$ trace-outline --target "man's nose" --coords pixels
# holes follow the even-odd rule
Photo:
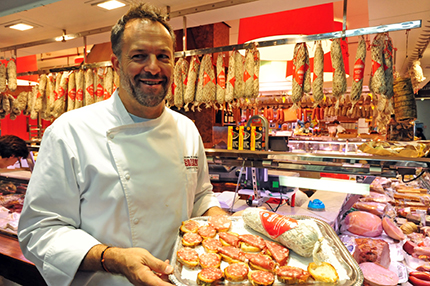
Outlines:
[[[149,72],[154,75],[160,72],[160,68],[158,58],[155,56],[157,55],[150,55],[148,58],[147,63],[145,67],[145,71],[148,72]]]

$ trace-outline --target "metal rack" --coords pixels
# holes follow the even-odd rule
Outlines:
[[[426,158],[412,158],[357,155],[334,155],[326,154],[322,155],[307,153],[298,154],[294,153],[270,151],[260,151],[213,149],[206,149],[207,160],[209,164],[225,165],[229,166],[266,168],[269,169],[295,171],[319,172],[354,175],[393,177],[406,174],[415,174],[418,169],[427,173],[430,169],[430,159]]]

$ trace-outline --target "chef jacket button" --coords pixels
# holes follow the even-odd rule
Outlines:
[[[134,224],[138,224],[139,223],[139,219],[135,218],[133,221]]]
[[[112,133],[111,133],[108,135],[110,139],[114,139],[115,135]]]
[[[126,180],[130,180],[130,175],[128,174],[126,174],[125,177]]]

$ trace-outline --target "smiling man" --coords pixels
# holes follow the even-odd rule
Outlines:
[[[174,64],[174,33],[157,8],[147,4],[134,4],[112,29],[111,38],[113,54],[111,60],[114,68],[120,75],[120,88],[107,100],[65,113],[54,122],[44,133],[37,163],[29,184],[19,226],[18,236],[24,256],[35,263],[48,285],[170,285],[166,277],[174,270],[168,263],[181,222],[195,216],[225,214],[212,191],[203,143],[196,127],[190,119],[165,107],[164,100],[171,82]]]

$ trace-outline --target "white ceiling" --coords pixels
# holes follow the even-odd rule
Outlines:
[[[127,7],[109,11],[91,5],[101,0],[16,0],[10,1],[0,0],[0,49],[17,45],[54,38],[62,35],[64,30],[69,34],[77,33],[112,26],[116,21],[128,8]],[[430,0],[349,0],[348,5],[347,16],[348,28],[351,29],[417,20],[423,20],[422,28],[410,30],[406,42],[406,31],[399,31],[390,33],[396,49],[396,64],[397,70],[406,70],[410,63],[411,58],[420,35],[425,34],[428,40],[430,33]],[[229,7],[187,15],[187,26],[191,27],[224,21],[232,26],[230,34],[230,44],[235,44],[237,40],[238,19],[253,16],[317,5],[332,2],[327,0],[247,0],[252,2]],[[83,37],[68,41],[17,49],[18,56],[48,53],[65,50],[69,53],[71,48],[74,52],[77,47],[83,47]],[[207,0],[153,0],[152,3],[162,7],[170,6],[171,12],[225,1]],[[38,25],[35,29],[21,32],[6,28],[5,25],[18,20],[23,20]],[[109,32],[87,36],[87,45],[92,45],[109,41]],[[426,77],[430,79],[430,53],[428,48],[423,52],[422,65]],[[176,29],[183,29],[183,17],[171,18],[171,25]],[[335,5],[335,16],[341,20],[343,8],[343,1],[337,1]],[[0,52],[0,56],[9,56],[13,51]],[[350,58],[355,58],[355,48],[351,48],[350,53]],[[243,0],[230,0],[234,3],[247,2]],[[6,1],[10,5],[3,5]]]

